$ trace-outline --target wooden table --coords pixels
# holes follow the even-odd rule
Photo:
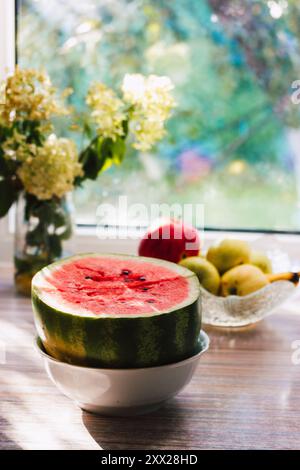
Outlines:
[[[15,295],[12,283],[12,271],[9,265],[1,265],[0,273],[0,449],[108,449],[245,449],[268,448],[300,449],[300,365],[292,364],[292,343],[300,338],[300,296],[254,328],[238,331],[207,330],[211,338],[211,348],[203,357],[193,381],[181,394],[162,409],[149,415],[131,418],[113,418],[96,416],[83,412],[57,390],[47,377],[39,357],[33,348],[34,331],[30,301]]]

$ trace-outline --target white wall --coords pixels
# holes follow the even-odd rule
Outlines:
[[[14,0],[0,0],[0,78],[3,79],[7,73],[11,72],[14,68],[15,64],[15,4]]]

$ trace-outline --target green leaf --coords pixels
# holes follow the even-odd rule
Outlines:
[[[3,176],[7,176],[9,173],[7,162],[3,155],[1,155],[1,149],[0,152],[0,175]]]
[[[83,152],[80,157],[80,160],[83,164],[84,177],[82,179],[88,178],[93,180],[97,178],[98,175],[105,163],[106,157],[106,152],[107,151],[103,152],[103,145],[106,140],[102,141],[101,137],[97,137],[97,138],[93,140],[90,144]],[[80,183],[80,179],[76,180],[76,184]],[[107,146],[107,142],[105,145]]]
[[[99,160],[97,152],[93,147],[90,147],[86,149],[85,154],[85,163],[83,167],[85,177],[93,180],[97,178],[98,173],[99,169]]]
[[[113,163],[120,164],[124,159],[126,148],[125,139],[120,137],[114,141],[110,138],[103,139],[99,136],[94,139],[84,151],[80,154],[80,160],[83,166],[84,176],[75,180],[75,184],[77,185],[87,178],[95,180],[99,173],[110,167]]]
[[[105,139],[103,142],[101,151],[102,157],[104,163],[101,170],[114,163],[119,165],[123,160],[125,155],[126,149],[126,144],[124,139],[119,137],[114,141],[111,139]]]
[[[126,138],[128,134],[129,128],[129,122],[128,120],[124,120],[122,123],[122,124],[124,135],[123,139],[127,139]]]
[[[0,180],[0,218],[6,215],[12,205],[16,200],[18,196],[18,191],[16,191],[13,185],[13,183],[11,179],[4,179]]]
[[[124,139],[120,138],[118,138],[113,144],[112,148],[113,156],[114,163],[118,164],[122,163],[123,160],[125,156],[126,148],[126,144]]]
[[[103,140],[102,145],[100,150],[101,154],[102,161],[105,163],[106,159],[111,159],[113,156],[113,145],[114,143],[112,139],[108,138],[107,138]]]
[[[0,144],[0,176],[3,176],[4,178],[11,177],[15,175],[18,167],[18,163],[15,161],[4,158],[3,152]]]
[[[84,135],[86,135],[89,139],[93,139],[92,138],[93,131],[92,128],[86,120],[83,125],[83,131]]]

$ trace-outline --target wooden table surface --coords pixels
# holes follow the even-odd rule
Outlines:
[[[273,315],[253,328],[236,331],[206,329],[211,339],[211,349],[203,356],[195,376],[190,385],[176,398],[160,410],[148,415],[132,418],[100,417],[83,412],[57,390],[47,377],[39,357],[33,348],[34,329],[30,301],[15,295],[12,283],[12,272],[9,265],[0,265],[0,449],[147,449],[246,449],[267,448],[300,449],[300,365],[293,364],[292,354],[300,358],[292,348],[293,341],[300,341],[300,295]]]

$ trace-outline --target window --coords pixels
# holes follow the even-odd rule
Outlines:
[[[300,6],[294,1],[279,0],[273,1],[233,0],[225,2],[190,0],[87,0],[75,2],[71,0],[19,0],[18,5],[18,61],[22,67],[46,67],[56,85],[62,88],[70,86],[74,89],[72,103],[80,112],[88,85],[92,80],[102,80],[109,84],[119,84],[126,71],[169,75],[176,86],[177,111],[168,124],[169,136],[150,154],[128,154],[124,165],[102,174],[96,182],[87,185],[75,195],[79,222],[94,224],[96,205],[103,201],[115,202],[118,195],[127,195],[130,202],[183,203],[203,203],[205,207],[205,226],[226,229],[281,230],[300,231],[299,195],[300,187],[300,106],[291,102],[292,82],[300,77],[299,36],[297,25],[300,19]]]

